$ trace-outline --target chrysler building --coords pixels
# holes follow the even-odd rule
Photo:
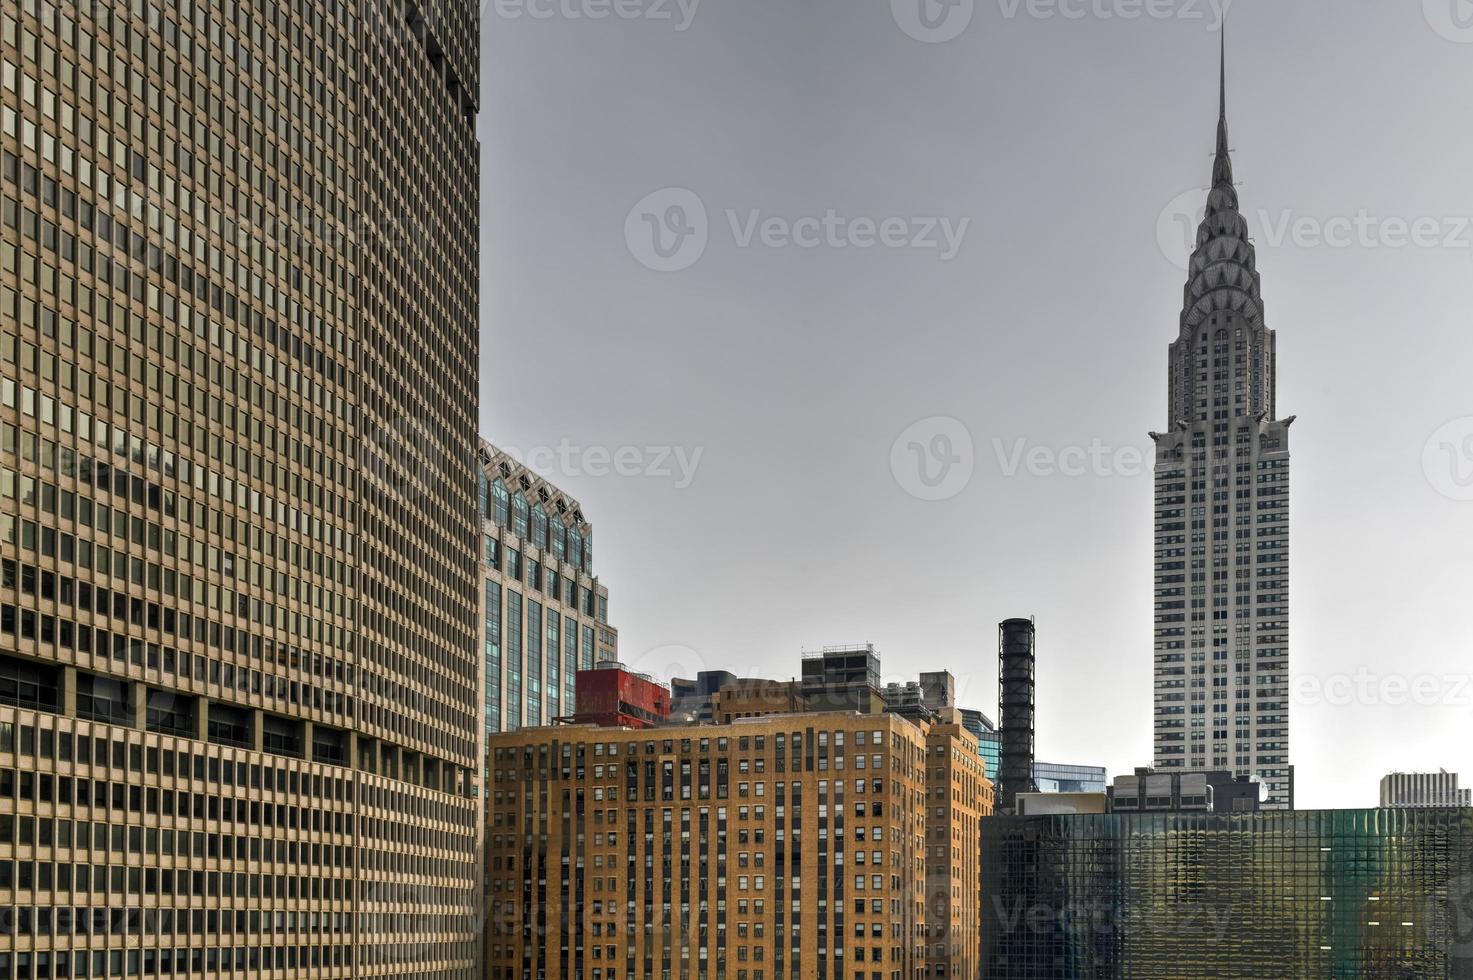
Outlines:
[[[1265,807],[1293,808],[1293,772],[1289,762],[1289,429],[1294,420],[1277,414],[1275,332],[1267,328],[1254,249],[1234,185],[1226,117],[1226,75],[1224,55],[1216,152],[1211,188],[1191,256],[1178,337],[1170,346],[1168,429],[1156,434],[1155,503],[1154,756],[1158,770],[1226,770],[1259,777],[1266,786]]]

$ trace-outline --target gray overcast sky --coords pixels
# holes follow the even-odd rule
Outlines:
[[[873,640],[889,680],[950,668],[963,702],[996,715],[996,622],[1031,613],[1039,622],[1039,756],[1108,766],[1112,774],[1151,762],[1152,502],[1147,431],[1166,428],[1166,351],[1178,328],[1187,247],[1182,214],[1201,208],[1215,134],[1217,33],[1211,0],[964,0],[928,34],[911,0],[703,0],[691,15],[672,0],[494,0],[484,8],[482,433],[522,452],[585,505],[625,661],[663,677],[708,667],[783,678],[797,673],[800,647]],[[1292,509],[1293,745],[1300,806],[1374,806],[1378,777],[1392,769],[1473,768],[1473,585],[1473,408],[1473,127],[1473,19],[1465,1],[1236,0],[1229,22],[1229,114],[1240,194],[1257,242],[1269,325],[1279,331],[1279,415],[1296,415]],[[645,446],[701,455],[688,487],[676,462]],[[608,476],[597,450],[642,447]],[[662,271],[649,213],[682,271]],[[933,491],[919,476],[912,441],[932,455]],[[961,243],[954,256],[926,219],[944,219]]]

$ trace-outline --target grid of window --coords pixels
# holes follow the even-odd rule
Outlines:
[[[481,639],[487,652],[482,664],[485,710],[483,730],[487,735],[520,727],[536,727],[573,713],[575,673],[598,662],[617,660],[617,633],[607,622],[609,595],[592,571],[591,529],[576,501],[493,446],[482,443],[477,472],[481,493],[481,573],[488,586]],[[568,541],[581,541],[575,565]]]
[[[1170,345],[1169,431],[1153,435],[1156,444],[1155,577],[1155,762],[1160,770],[1229,770],[1259,776],[1266,785],[1268,808],[1293,806],[1292,769],[1289,765],[1288,614],[1289,428],[1294,420],[1276,418],[1276,337],[1265,325],[1255,253],[1238,206],[1223,122],[1212,188],[1191,259],[1178,338]]]
[[[1405,809],[1204,814],[1005,817],[982,821],[983,976],[1001,980],[1074,980],[1079,977],[1168,980],[1190,973],[1226,978],[1337,977],[1377,980],[1465,977],[1473,959],[1467,943],[1467,908],[1473,897],[1473,809]]]
[[[637,731],[588,727],[529,729],[492,737],[488,757],[491,818],[486,829],[488,895],[487,976],[490,980],[589,978],[619,980],[664,976],[686,980],[868,980],[881,976],[975,978],[978,966],[978,834],[993,797],[972,736],[956,724],[914,724],[897,716],[813,713],[749,719],[739,724]]]
[[[18,734],[14,760],[0,748],[0,789],[13,771],[15,833],[71,837],[65,849],[0,841],[0,940],[0,979],[300,970],[322,975],[469,978],[476,969],[477,805],[471,798],[479,735],[475,481],[462,464],[476,426],[476,6],[466,0],[438,2],[430,20],[397,0],[16,0],[0,9],[0,716]],[[97,744],[112,746],[100,777]]]

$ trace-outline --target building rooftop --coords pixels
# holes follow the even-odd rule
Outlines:
[[[552,513],[558,514],[577,525],[587,525],[588,521],[578,501],[529,467],[520,459],[483,439],[478,448],[478,460],[488,473],[500,477],[510,490],[520,490],[527,498],[529,505],[541,503]]]
[[[873,643],[825,646],[817,649],[805,649],[801,651],[801,659],[806,660],[822,659],[827,656],[836,655],[864,653],[874,656],[878,656],[878,652]]]

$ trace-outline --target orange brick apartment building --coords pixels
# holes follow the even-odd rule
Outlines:
[[[740,719],[732,724],[633,731],[580,725],[519,730],[489,738],[491,824],[486,829],[488,892],[486,951],[488,980],[644,980],[917,980],[929,977],[975,977],[978,969],[979,820],[992,810],[992,791],[973,736],[953,721],[915,723],[892,714],[799,713]]]

